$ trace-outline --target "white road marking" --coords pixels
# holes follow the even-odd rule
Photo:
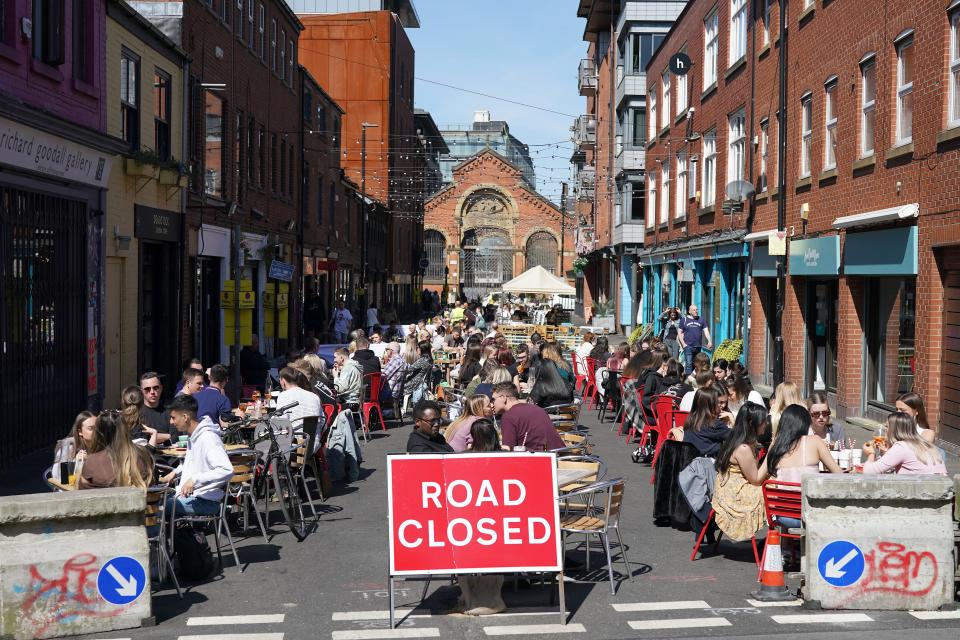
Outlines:
[[[678,601],[648,602],[613,604],[611,605],[615,611],[622,612],[663,611],[690,609],[709,609],[710,607],[707,602],[700,600],[695,601]]]
[[[960,610],[955,610],[951,611],[910,611],[909,614],[919,620],[933,620],[956,619],[960,619]]]
[[[492,636],[523,635],[536,634],[584,633],[586,630],[582,624],[534,624],[532,625],[515,625],[493,626],[484,626],[485,635]]]
[[[800,599],[789,601],[781,601],[767,602],[751,599],[745,600],[752,606],[757,608],[772,607],[790,607],[802,605],[803,601]]]
[[[357,630],[341,631],[332,631],[332,640],[372,640],[402,638],[435,638],[440,636],[439,628],[400,628],[396,629]]]
[[[362,621],[389,620],[389,610],[365,610],[367,611],[332,612],[332,621]],[[532,608],[516,608],[504,612],[482,617],[486,619],[500,617],[559,615],[559,610],[551,608],[530,607]],[[447,617],[448,613],[433,614],[426,610],[406,609],[395,609],[395,619],[418,619],[436,617]]]
[[[694,628],[712,627],[731,626],[730,621],[725,618],[719,617],[710,617],[706,618],[691,618],[635,621],[629,621],[628,624],[632,629],[640,631],[651,630]]]
[[[228,634],[196,635],[183,636],[179,636],[177,640],[283,640],[285,634],[281,633],[263,633],[241,634],[232,633]]]
[[[869,616],[861,613],[832,613],[828,614],[807,614],[775,615],[770,617],[779,624],[814,624],[837,623],[862,622],[871,622],[875,621]]]
[[[266,624],[283,623],[285,618],[285,614],[269,614],[267,615],[242,615],[226,616],[192,617],[188,618],[186,625],[188,626],[227,625],[254,624]]]

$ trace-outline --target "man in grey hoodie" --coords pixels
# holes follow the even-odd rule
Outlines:
[[[342,348],[335,350],[334,383],[335,388],[342,401],[348,404],[358,404],[363,374],[360,364],[350,358],[349,350]]]
[[[192,515],[214,515],[218,513],[225,486],[233,474],[233,468],[222,441],[219,428],[207,415],[199,422],[197,416],[198,405],[196,399],[189,395],[177,395],[168,408],[171,424],[181,433],[189,433],[189,440],[183,464],[159,480],[166,484],[178,478],[176,494],[167,501],[167,509],[176,508],[169,513],[182,513]]]

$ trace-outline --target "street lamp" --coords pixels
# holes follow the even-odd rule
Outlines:
[[[374,123],[362,122],[361,125],[362,132],[361,139],[361,205],[363,212],[361,223],[361,253],[360,260],[361,264],[360,285],[361,295],[359,296],[361,301],[361,311],[365,314],[367,305],[367,295],[366,291],[367,281],[367,239],[368,209],[366,199],[365,179],[366,149],[366,132],[368,128],[375,128],[380,125]]]

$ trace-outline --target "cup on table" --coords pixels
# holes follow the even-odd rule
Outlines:
[[[851,457],[851,450],[845,450],[838,452],[840,454],[839,459],[839,465],[842,471],[847,471],[850,469]]]
[[[178,446],[181,447],[186,447],[189,441],[189,436],[181,435],[178,440]]]
[[[851,466],[855,468],[861,464],[862,458],[862,449],[851,449]]]
[[[518,446],[514,446],[512,450],[515,452],[526,452],[527,450],[526,446],[520,445],[516,445]]]

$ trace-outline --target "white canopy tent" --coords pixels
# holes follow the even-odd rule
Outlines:
[[[576,295],[576,289],[560,278],[552,274],[541,266],[537,265],[504,284],[502,290],[508,293],[518,293],[552,295]]]

